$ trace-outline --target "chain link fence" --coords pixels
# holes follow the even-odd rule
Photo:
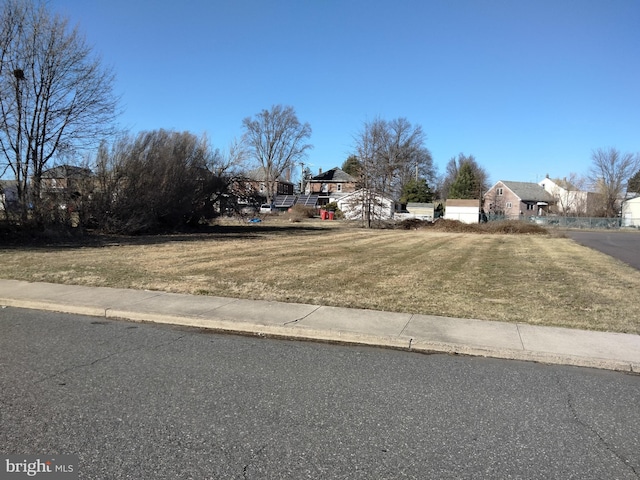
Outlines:
[[[621,217],[613,218],[591,217],[576,217],[554,216],[521,216],[519,220],[525,222],[533,223],[545,226],[554,227],[578,229],[618,229],[623,228],[640,229],[640,218]],[[487,221],[513,220],[513,217],[492,215],[487,217]]]

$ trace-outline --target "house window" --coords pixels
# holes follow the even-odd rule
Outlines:
[[[532,204],[527,204],[527,210],[534,210],[534,205]]]
[[[259,190],[261,193],[265,191],[265,185],[264,183],[260,183],[260,187]]]
[[[337,192],[341,192],[342,190],[342,186],[339,182],[337,185]]]
[[[502,196],[503,194],[503,188],[499,188],[495,189],[497,190],[497,195]]]
[[[506,208],[512,208],[512,202],[507,202],[506,204]]]
[[[324,192],[328,192],[328,185],[329,184],[323,183],[321,187],[321,191]]]

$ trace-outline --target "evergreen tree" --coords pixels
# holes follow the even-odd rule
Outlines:
[[[628,183],[627,190],[627,192],[632,192],[638,194],[640,194],[640,169],[636,174],[631,177]]]
[[[354,177],[359,178],[361,171],[361,165],[358,159],[355,155],[350,155],[345,161],[342,166],[341,169],[348,174]]]
[[[460,168],[457,176],[451,185],[448,198],[455,199],[475,199],[480,195],[478,183],[473,170],[472,165],[468,162],[464,162]]]
[[[413,179],[408,182],[404,186],[400,200],[400,202],[404,204],[412,202],[421,203],[429,203],[433,201],[433,194],[425,179]]]

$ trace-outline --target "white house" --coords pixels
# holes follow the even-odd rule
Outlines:
[[[622,204],[622,226],[640,228],[640,196],[635,198],[626,200]]]
[[[448,199],[446,202],[444,219],[453,220],[457,220],[461,222],[470,224],[473,223],[479,223],[480,213],[480,201],[476,199],[469,200],[461,199]]]
[[[360,189],[352,193],[342,195],[338,198],[335,196],[338,207],[343,213],[346,219],[350,220],[367,219],[367,210],[368,208],[371,220],[388,220],[394,217],[395,203],[392,199],[364,189]]]
[[[548,177],[537,183],[556,199],[554,207],[558,214],[569,215],[587,215],[593,210],[597,200],[597,195],[596,193],[579,190],[577,187],[566,180],[552,179]]]

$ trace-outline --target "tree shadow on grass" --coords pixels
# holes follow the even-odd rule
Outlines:
[[[63,229],[39,231],[16,231],[0,230],[0,250],[23,250],[27,249],[42,250],[52,250],[76,248],[95,248],[115,246],[144,245],[155,245],[167,243],[205,241],[220,242],[242,240],[260,239],[270,237],[283,237],[317,235],[327,232],[325,228],[309,225],[286,225],[241,224],[237,225],[224,225],[206,226],[186,231],[166,232],[155,234],[130,236],[120,235],[112,235],[76,229]]]

